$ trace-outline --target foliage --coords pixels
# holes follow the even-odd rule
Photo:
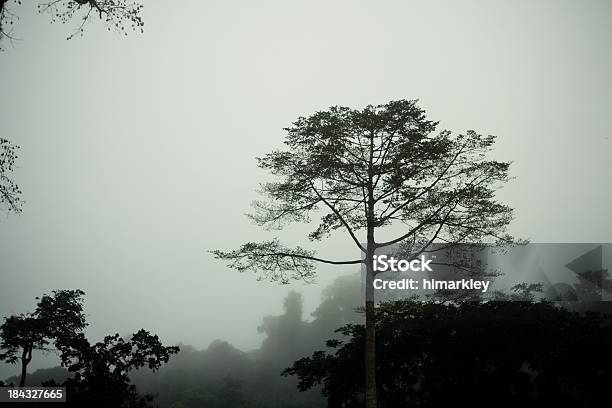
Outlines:
[[[609,351],[612,344],[612,323],[609,316],[594,313],[578,314],[545,302],[470,302],[454,304],[408,301],[399,301],[382,305],[377,312],[377,371],[379,403],[381,407],[466,405],[471,406],[533,406],[537,403],[566,406],[591,406],[607,397],[607,384],[612,375],[612,355]],[[364,383],[362,374],[364,343],[364,329],[362,325],[350,324],[338,330],[351,338],[347,341],[331,341],[326,344],[336,350],[332,352],[318,351],[295,362],[284,374],[298,376],[301,391],[322,384],[330,407],[362,407]]]
[[[171,355],[178,353],[179,348],[174,346],[164,346],[156,336],[143,329],[135,333],[127,341],[117,334],[104,337],[102,341],[92,344],[88,341],[83,332],[87,325],[83,311],[83,290],[58,290],[41,297],[34,312],[6,317],[0,329],[0,359],[14,364],[21,360],[22,368],[20,387],[25,384],[26,370],[34,350],[55,351],[59,354],[63,367],[67,367],[69,373],[60,370],[60,376],[55,369],[46,374],[56,377],[41,384],[48,386],[59,386],[58,380],[65,379],[61,385],[66,387],[69,395],[68,404],[75,407],[86,406],[111,408],[124,407],[140,408],[152,406],[153,397],[139,394],[128,376],[131,371],[144,367],[153,370],[159,369],[163,363],[167,363]]]
[[[21,386],[25,383],[26,368],[32,358],[32,352],[36,350],[49,351],[52,344],[61,353],[66,352],[75,338],[81,335],[86,325],[82,300],[83,292],[79,290],[58,290],[49,295],[43,295],[40,299],[34,312],[6,317],[4,322],[0,327],[0,359],[9,363],[14,364],[21,360],[22,368]]]
[[[167,363],[171,355],[178,353],[179,348],[174,346],[164,346],[160,341],[157,335],[153,335],[142,329],[132,335],[130,340],[125,340],[117,334],[106,336],[103,340],[92,345],[82,336],[71,343],[70,347],[62,356],[63,364],[75,375],[63,384],[67,389],[70,396],[70,405],[77,407],[83,405],[109,408],[120,407],[150,407],[154,397],[146,395],[142,396],[136,391],[136,387],[130,382],[129,373],[133,370],[144,367],[154,371],[160,368],[162,364]]]
[[[52,22],[60,22],[65,24],[77,20],[77,28],[66,38],[70,39],[78,35],[82,36],[86,25],[92,18],[97,17],[109,30],[114,29],[127,35],[127,30],[143,32],[144,22],[141,15],[143,7],[140,3],[127,0],[54,0],[50,1],[39,1],[37,7],[39,12],[50,15]],[[22,0],[0,0],[0,42],[4,39],[14,40],[13,27],[20,18],[9,8],[9,3],[21,5]]]
[[[6,139],[0,138],[0,207],[6,207],[10,213],[11,212],[17,213],[21,212],[21,200],[20,198],[21,192],[18,186],[9,176],[15,169],[15,162],[18,157],[16,153],[19,147],[13,144]]]
[[[261,192],[267,199],[254,202],[254,213],[249,216],[255,223],[269,229],[279,229],[289,222],[310,222],[317,218],[318,222],[308,236],[313,241],[321,240],[337,230],[344,230],[359,250],[364,252],[398,243],[410,243],[410,257],[414,257],[427,250],[433,242],[446,243],[435,250],[442,250],[465,243],[496,242],[514,242],[505,230],[512,217],[512,209],[494,199],[494,190],[508,180],[509,163],[486,159],[495,141],[495,136],[484,136],[473,131],[455,135],[446,129],[436,133],[437,122],[429,121],[415,100],[399,100],[376,106],[370,105],[361,110],[344,107],[335,107],[300,118],[286,129],[285,150],[274,151],[258,159],[259,167],[270,172],[276,180],[261,184]],[[332,264],[360,264],[363,260],[334,261],[315,257],[315,252],[299,247],[290,249],[275,239],[259,243],[250,242],[233,251],[212,251],[216,257],[227,261],[229,266],[238,270],[260,272],[260,278],[286,283],[291,279],[311,280],[316,272],[312,262],[324,262]],[[400,233],[389,241],[377,241],[373,232],[392,225],[401,226]],[[369,237],[358,236],[359,232],[367,232]]]

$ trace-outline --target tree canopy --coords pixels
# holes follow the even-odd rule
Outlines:
[[[75,338],[81,335],[87,325],[83,311],[82,290],[60,290],[53,291],[51,295],[43,295],[40,299],[34,312],[6,317],[0,328],[0,360],[13,364],[21,361],[22,369],[20,386],[24,385],[26,380],[27,366],[32,361],[32,354],[34,350],[47,351],[57,351],[63,354],[69,349]]]
[[[384,304],[377,310],[377,376],[380,407],[416,406],[423,407],[456,406],[499,406],[506,407],[543,405],[548,406],[597,406],[608,397],[607,384],[612,373],[612,354],[608,351],[611,347],[612,321],[609,315],[594,313],[579,314],[546,302],[468,302],[457,304],[403,300]],[[350,324],[337,330],[349,337],[346,341],[336,339],[326,342],[330,349],[316,352],[295,362],[283,375],[297,375],[301,391],[321,385],[331,407],[363,407],[364,379],[359,374],[363,367],[364,325]]]
[[[401,100],[357,110],[344,107],[334,107],[307,117],[301,117],[290,127],[286,128],[285,150],[274,151],[258,159],[259,167],[269,171],[278,180],[261,184],[261,193],[268,199],[254,202],[254,213],[248,216],[256,223],[270,230],[280,229],[288,222],[311,222],[315,217],[318,221],[308,237],[315,242],[338,230],[344,230],[358,250],[366,252],[367,238],[358,234],[370,228],[376,230],[396,224],[402,226],[401,233],[391,239],[374,241],[373,246],[377,248],[403,242],[419,243],[419,253],[433,242],[445,242],[451,245],[487,241],[513,242],[505,230],[512,217],[512,209],[494,199],[495,189],[508,180],[509,162],[499,162],[486,158],[495,141],[495,136],[484,136],[471,130],[457,136],[446,130],[434,133],[438,123],[428,120],[416,100]],[[230,266],[242,271],[258,271],[271,280],[286,282],[293,278],[311,279],[315,272],[313,261],[335,264],[362,264],[361,258],[337,261],[317,258],[314,251],[299,247],[285,247],[277,238],[260,243],[248,242],[235,251],[212,251],[217,257],[228,260]]]
[[[117,407],[147,407],[152,406],[152,396],[139,394],[130,379],[129,374],[134,370],[144,367],[154,371],[160,368],[163,364],[168,362],[172,355],[178,353],[179,348],[175,346],[164,346],[157,336],[143,329],[135,333],[127,340],[116,334],[107,336],[101,341],[91,345],[83,335],[72,341],[71,345],[62,356],[62,362],[74,376],[67,379],[63,385],[67,387],[70,398],[69,404],[74,407],[85,406],[92,406],[108,408]]]
[[[164,346],[157,336],[142,329],[131,335],[127,340],[117,334],[105,336],[103,340],[93,344],[85,337],[84,330],[87,325],[83,309],[83,291],[78,290],[57,290],[40,298],[34,312],[6,317],[4,322],[0,327],[0,361],[11,363],[21,362],[22,368],[18,386],[23,387],[26,383],[27,367],[35,350],[56,352],[60,357],[62,367],[67,367],[70,374],[60,385],[55,379],[41,384],[48,386],[66,386],[69,394],[68,406],[91,406],[108,408],[123,407],[151,407],[152,396],[138,394],[129,377],[129,372],[145,367],[153,371],[158,369],[180,350],[175,346]]]

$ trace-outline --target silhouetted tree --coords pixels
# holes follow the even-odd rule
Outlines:
[[[21,362],[21,375],[19,384],[20,388],[25,385],[28,365],[31,361],[33,351],[38,350],[49,351],[52,344],[60,354],[67,352],[75,338],[81,335],[86,325],[82,302],[83,291],[78,290],[58,290],[49,295],[43,295],[40,299],[34,312],[6,317],[0,328],[0,360],[13,364]]]
[[[141,13],[143,7],[140,3],[127,0],[59,0],[45,1],[39,0],[37,6],[40,13],[50,14],[52,22],[67,23],[76,19],[78,25],[74,32],[67,39],[83,34],[85,26],[94,15],[101,20],[109,29],[113,28],[127,34],[126,29],[138,30],[142,32],[144,24]],[[18,20],[18,17],[9,4],[21,5],[23,0],[0,0],[0,43],[3,39],[14,40],[13,27]]]
[[[228,265],[240,271],[257,271],[265,278],[286,283],[291,279],[311,280],[315,273],[315,262],[337,265],[365,264],[366,275],[365,324],[365,400],[367,408],[376,408],[375,304],[373,282],[375,275],[371,261],[376,249],[409,242],[410,257],[416,257],[435,242],[445,243],[438,250],[460,244],[490,240],[513,241],[504,231],[512,216],[512,209],[494,200],[494,188],[508,179],[509,163],[488,160],[486,155],[494,143],[495,136],[484,136],[472,131],[457,136],[446,130],[434,134],[438,122],[429,121],[415,101],[401,100],[358,110],[336,106],[306,118],[301,116],[287,131],[285,142],[287,150],[271,152],[259,160],[259,166],[277,176],[277,181],[261,184],[262,193],[270,200],[254,202],[256,212],[249,217],[266,228],[280,229],[288,222],[310,222],[312,216],[320,217],[319,225],[308,235],[311,240],[320,240],[336,230],[344,230],[350,240],[365,256],[349,260],[334,260],[317,257],[313,251],[300,247],[287,247],[277,239],[258,243],[250,242],[233,251],[213,251],[216,257],[229,261]],[[395,238],[380,240],[377,232],[394,225]]]
[[[580,314],[557,307],[553,303],[515,302],[468,302],[459,304],[423,303],[412,301],[399,301],[381,305],[377,310],[377,342],[384,346],[379,349],[377,369],[379,385],[379,401],[381,408],[410,406],[429,407],[454,406],[570,406],[595,407],[609,398],[608,384],[612,374],[612,322],[609,316],[594,313]],[[345,342],[334,340],[326,344],[336,350],[331,352],[317,351],[312,356],[298,360],[283,374],[299,376],[299,390],[307,390],[321,383],[330,407],[362,407],[361,396],[364,391],[363,377],[356,374],[363,368],[363,353],[365,329],[362,325],[348,325],[338,330],[351,337]]]
[[[162,364],[167,363],[171,355],[178,352],[180,348],[173,346],[164,346],[160,341],[157,335],[153,335],[142,329],[132,335],[129,340],[125,340],[117,334],[107,336],[100,342],[91,345],[87,339],[83,336],[73,339],[70,345],[62,355],[62,364],[75,375],[64,383],[70,396],[69,404],[74,407],[91,406],[108,408],[125,407],[146,407],[151,406],[152,397],[139,395],[134,385],[130,383],[128,374],[135,369],[146,367],[154,371],[160,368]]]
[[[7,208],[9,212],[17,213],[21,212],[21,202],[20,198],[21,192],[17,184],[10,178],[10,174],[14,170],[17,157],[16,151],[19,147],[13,144],[6,139],[0,138],[0,205]]]
[[[36,317],[28,314],[7,317],[0,329],[0,336],[1,340],[0,347],[4,352],[0,355],[0,359],[12,364],[16,364],[19,360],[21,364],[21,374],[19,386],[24,387],[27,373],[27,367],[31,360],[33,350],[46,350],[49,343],[48,334],[46,329]]]

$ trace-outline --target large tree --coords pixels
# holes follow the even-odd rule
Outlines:
[[[76,20],[75,27],[67,39],[70,39],[77,35],[82,35],[86,24],[95,17],[110,29],[113,28],[124,33],[128,29],[143,31],[144,23],[140,14],[143,7],[140,3],[127,0],[52,0],[42,1],[37,1],[38,12],[50,15],[52,22],[68,23]],[[11,40],[15,39],[14,28],[19,19],[14,8],[22,4],[22,0],[0,0],[0,50],[2,40],[6,39]]]
[[[20,388],[25,385],[28,364],[32,361],[32,354],[34,350],[47,351],[54,350],[60,353],[65,353],[76,338],[81,335],[86,326],[82,297],[84,292],[77,290],[58,290],[49,295],[43,295],[40,299],[34,312],[6,317],[4,322],[0,327],[0,360],[13,364],[21,362],[21,369]]]
[[[299,247],[286,247],[277,238],[263,242],[250,242],[233,251],[212,251],[216,257],[228,261],[228,265],[240,271],[257,271],[265,278],[285,283],[292,279],[310,280],[314,275],[316,262],[338,265],[361,264],[365,267],[366,290],[365,303],[365,406],[369,408],[377,407],[376,380],[374,272],[371,260],[377,250],[397,244],[409,244],[407,257],[417,257],[437,242],[437,250],[468,243],[513,241],[505,230],[512,217],[512,209],[497,201],[494,196],[495,189],[508,180],[509,163],[486,158],[495,141],[495,136],[484,136],[474,131],[456,135],[447,130],[436,132],[437,122],[430,121],[415,100],[399,100],[376,106],[369,105],[362,109],[335,107],[299,118],[286,131],[285,150],[276,150],[258,159],[259,166],[276,177],[276,181],[263,183],[261,189],[267,200],[254,202],[255,212],[249,216],[254,222],[266,228],[280,229],[288,222],[310,222],[315,216],[320,220],[309,236],[310,240],[318,241],[341,229],[361,255],[347,261],[319,258],[314,251]],[[386,236],[395,233],[392,238],[380,239],[383,228]]]

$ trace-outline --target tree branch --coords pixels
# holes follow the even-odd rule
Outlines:
[[[359,241],[351,228],[348,224],[344,219],[338,210],[327,201],[318,191],[312,182],[313,181],[309,181],[312,189],[315,193],[333,212],[338,218],[343,225],[344,225],[352,239],[359,249],[365,252],[366,251]]]

